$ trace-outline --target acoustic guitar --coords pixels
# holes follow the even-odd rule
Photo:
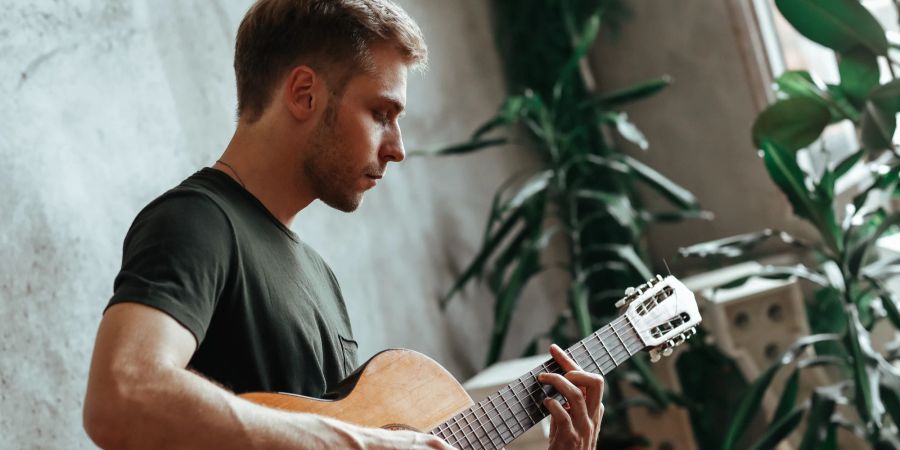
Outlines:
[[[256,403],[283,410],[312,413],[331,417],[362,426],[412,430],[433,434],[462,450],[501,449],[550,414],[541,401],[548,396],[564,402],[564,398],[551,387],[539,383],[536,378],[540,372],[563,373],[558,364],[552,358],[476,404],[450,373],[430,358],[411,350],[394,349],[379,352],[344,380],[324,400],[284,393],[247,393],[240,396]],[[616,306],[626,310],[617,319],[567,349],[567,354],[585,371],[606,374],[638,352],[648,348],[652,362],[669,354],[695,332],[701,320],[693,294],[676,277],[658,277],[636,288],[629,288]]]

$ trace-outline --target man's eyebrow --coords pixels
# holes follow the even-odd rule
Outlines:
[[[387,95],[381,95],[380,100],[390,104],[395,111],[396,115],[403,115],[405,108],[402,102],[397,98],[393,96]]]

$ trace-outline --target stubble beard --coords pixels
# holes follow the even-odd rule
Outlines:
[[[336,118],[333,106],[329,105],[329,109],[324,114],[325,118],[317,127],[312,138],[309,158],[305,159],[302,165],[302,171],[312,187],[318,199],[332,208],[348,213],[356,210],[362,202],[362,193],[355,190],[355,185],[358,180],[346,171],[346,162],[340,161],[340,150],[344,144],[336,131]]]

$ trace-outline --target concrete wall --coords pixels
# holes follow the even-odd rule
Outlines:
[[[81,408],[94,335],[120,263],[122,238],[135,214],[148,201],[203,166],[213,163],[233,133],[235,97],[231,63],[234,33],[250,0],[129,0],[0,1],[0,207],[0,442],[0,448],[92,448],[81,428]],[[483,290],[471,289],[442,313],[435,302],[478,247],[491,192],[509,174],[525,165],[520,152],[493,151],[466,158],[410,160],[392,171],[355,214],[346,215],[316,204],[299,216],[295,229],[328,260],[341,280],[363,359],[386,347],[410,347],[429,354],[463,379],[482,366],[492,316],[491,303]],[[400,1],[420,21],[432,49],[431,71],[410,78],[408,116],[402,123],[408,149],[455,141],[493,112],[504,91],[483,0]],[[507,355],[518,355],[527,339],[546,328],[561,304],[549,296],[554,286],[535,284],[515,321]]]

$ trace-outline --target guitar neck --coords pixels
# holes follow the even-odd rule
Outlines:
[[[462,450],[492,450],[504,447],[543,419],[549,414],[542,402],[547,396],[562,401],[562,396],[551,387],[540,384],[535,377],[542,372],[564,373],[558,364],[552,358],[468,409],[463,411],[435,428],[430,432]],[[644,348],[643,342],[627,317],[623,315],[567,349],[567,353],[583,370],[604,375]]]

